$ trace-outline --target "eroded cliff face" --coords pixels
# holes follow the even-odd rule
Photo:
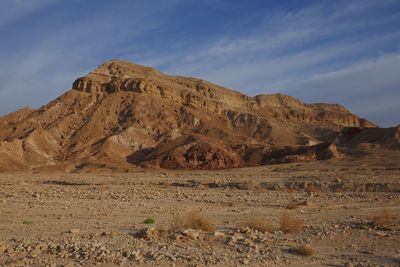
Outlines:
[[[304,147],[333,141],[340,130],[345,127],[375,127],[375,125],[351,113],[342,106],[334,104],[305,104],[295,98],[281,94],[250,97],[200,79],[165,75],[154,69],[121,61],[111,61],[103,64],[86,76],[73,81],[72,89],[53,101],[37,110],[25,111],[11,117],[11,123],[2,123],[0,130],[0,156],[9,160],[11,156],[1,148],[7,142],[19,142],[18,149],[21,153],[19,164],[27,168],[41,166],[63,166],[70,170],[81,169],[87,166],[111,166],[117,169],[129,169],[133,166],[157,166],[163,168],[193,168],[210,169],[264,164],[270,162],[265,159],[268,152],[277,147],[288,146],[295,148]],[[330,157],[338,157],[334,152]],[[0,121],[7,121],[3,116]]]

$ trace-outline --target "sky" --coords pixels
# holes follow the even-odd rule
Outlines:
[[[168,74],[201,78],[250,95],[280,93],[292,95],[307,103],[322,102],[343,104],[351,111],[384,127],[400,125],[400,0],[353,0],[337,1],[289,0],[284,1],[254,0],[112,0],[0,0],[0,116],[25,106],[38,108],[70,89],[73,81],[78,77],[83,76],[106,60],[121,59],[156,68]]]

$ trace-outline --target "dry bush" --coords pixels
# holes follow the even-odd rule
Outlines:
[[[285,233],[296,233],[300,232],[303,228],[303,220],[295,218],[291,216],[287,213],[285,211],[282,216],[280,222],[280,230]]]
[[[169,187],[172,186],[173,182],[172,184],[172,181],[166,180],[167,181],[162,181],[158,184],[165,187]]]
[[[316,186],[312,184],[308,184],[305,188],[304,190],[309,194],[318,192],[319,191],[317,187]]]
[[[249,180],[247,181],[242,184],[238,184],[239,189],[246,190],[254,190],[259,188],[259,183],[255,182],[257,181],[251,180]]]
[[[172,223],[172,229],[193,229],[206,231],[210,232],[215,230],[215,225],[213,221],[209,218],[198,212],[191,212],[181,216],[176,216],[174,219]]]
[[[313,255],[315,251],[314,250],[310,245],[303,245],[301,246],[297,248],[296,247],[296,252],[301,255],[305,256],[309,256]]]
[[[396,215],[391,211],[385,209],[381,209],[378,214],[372,217],[372,222],[374,226],[379,227],[390,227],[396,224]]]
[[[286,205],[285,208],[288,209],[295,209],[301,206],[303,206],[308,205],[308,201],[306,200],[302,200],[304,201],[293,201]]]
[[[285,192],[290,193],[295,193],[299,191],[293,188],[287,188],[285,191]]]
[[[264,188],[260,186],[256,188],[256,192],[260,193],[264,193],[269,191],[268,190],[267,188]]]
[[[270,223],[266,221],[262,218],[254,218],[250,219],[244,223],[244,226],[249,227],[249,228],[263,232],[268,232],[272,233],[275,229],[275,227]]]
[[[299,204],[297,202],[293,201],[291,202],[284,207],[287,209],[295,209],[299,207]]]

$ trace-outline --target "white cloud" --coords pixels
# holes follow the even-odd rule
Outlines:
[[[399,74],[400,66],[400,53],[395,53],[382,56],[380,58],[357,63],[355,65],[332,72],[317,75],[296,85],[286,91],[286,93],[294,95],[308,102],[334,102],[344,104],[354,112],[379,123],[384,126],[392,126],[400,123],[400,107],[399,103],[400,99],[400,78]]]
[[[336,102],[344,104],[354,112],[387,126],[399,123],[399,119],[392,114],[400,114],[397,102],[400,98],[400,79],[397,73],[400,68],[398,61],[398,53],[392,50],[390,54],[385,55],[388,44],[397,44],[400,40],[400,30],[390,31],[372,32],[370,28],[375,25],[389,25],[399,20],[399,15],[389,16],[371,16],[365,19],[365,12],[381,8],[382,3],[362,1],[358,2],[347,2],[339,8],[327,11],[322,5],[312,6],[296,12],[280,13],[268,17],[248,34],[227,34],[209,42],[164,56],[157,53],[147,55],[140,62],[155,66],[160,64],[164,71],[174,74],[196,76],[251,94],[274,92],[287,92],[309,102]],[[387,1],[387,5],[393,2]]]

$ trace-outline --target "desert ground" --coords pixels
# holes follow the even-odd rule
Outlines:
[[[140,171],[132,173],[95,174],[35,173],[4,173],[0,175],[0,266],[242,266],[400,266],[400,228],[399,224],[400,204],[400,167],[366,166],[358,164],[327,162],[288,164],[215,171]]]

